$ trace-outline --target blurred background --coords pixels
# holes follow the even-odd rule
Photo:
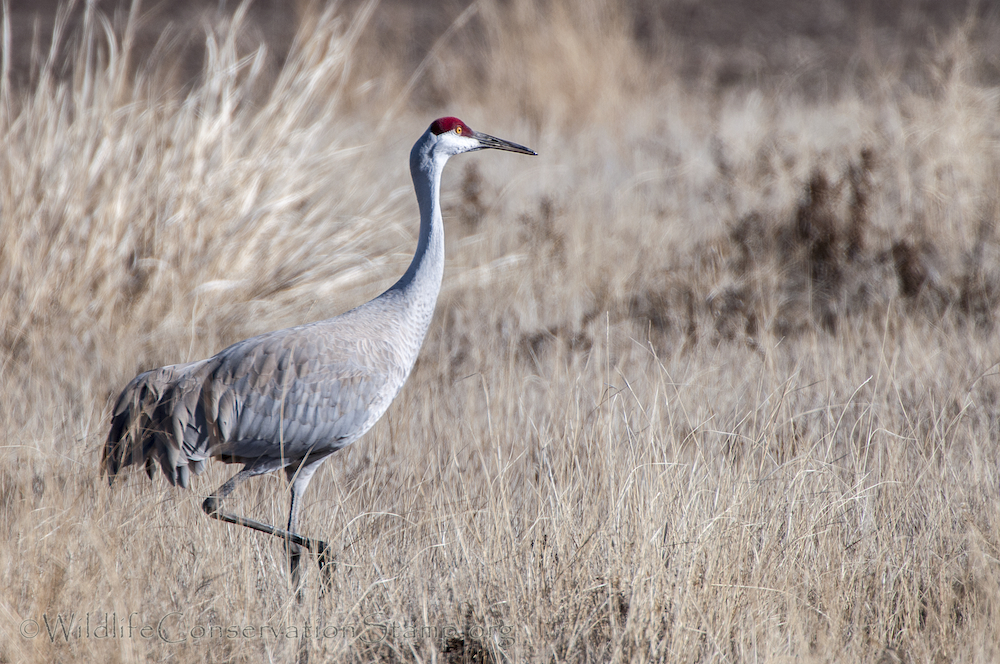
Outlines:
[[[996,35],[999,9],[994,2],[915,0],[828,0],[812,3],[774,1],[744,2],[737,0],[622,0],[595,4],[619,21],[651,67],[667,63],[688,81],[720,89],[741,85],[787,84],[817,94],[836,92],[844,83],[862,81],[888,64],[897,66],[910,84],[925,85],[926,62],[937,42],[958,25],[966,25],[972,38],[987,41]],[[188,79],[198,75],[204,53],[203,30],[229,21],[241,3],[228,0],[196,2],[184,0],[170,3],[140,2],[143,17],[134,42],[137,62],[147,61],[159,40],[167,39],[172,59],[179,58]],[[365,36],[396,66],[416,67],[450,25],[474,3],[463,0],[443,0],[433,3],[399,0],[382,0]],[[273,67],[280,68],[301,21],[328,3],[338,5],[346,17],[358,10],[362,0],[323,3],[312,0],[258,0],[250,4],[240,38],[246,48],[267,44]],[[10,0],[9,11],[13,41],[13,72],[27,73],[34,43],[44,52],[49,46],[60,0]],[[484,25],[485,17],[473,15],[449,47],[463,52],[470,72],[483,69],[488,45],[486,33],[497,28]],[[99,0],[89,3],[110,17],[126,15],[134,3],[124,0]],[[981,82],[995,82],[998,73],[996,60],[981,62]],[[82,21],[85,2],[77,2],[67,21],[69,32]],[[560,2],[544,1],[530,5],[544,12],[557,11]],[[497,4],[508,11],[519,4],[514,0]],[[441,103],[432,97],[419,100],[425,104]]]

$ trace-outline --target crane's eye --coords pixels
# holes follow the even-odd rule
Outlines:
[[[461,125],[457,125],[454,130],[457,135],[461,135],[462,133],[462,127]]]

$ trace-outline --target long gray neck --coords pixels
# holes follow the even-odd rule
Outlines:
[[[409,334],[416,343],[414,357],[430,323],[441,285],[444,266],[444,236],[439,197],[442,169],[448,157],[444,155],[435,155],[432,150],[434,140],[427,134],[413,146],[410,156],[410,168],[420,212],[420,222],[419,237],[416,252],[408,268],[401,278],[377,299],[393,300],[403,305]]]

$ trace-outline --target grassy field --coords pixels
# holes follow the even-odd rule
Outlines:
[[[677,3],[479,1],[429,18],[406,3],[348,4],[341,13],[300,6],[294,41],[256,51],[262,18],[249,12],[194,23],[204,62],[191,80],[168,35],[157,44],[143,12],[61,12],[52,20],[55,38],[4,25],[0,133],[0,662],[152,661],[703,662],[895,662],[1000,661],[1000,85],[995,16],[920,19],[887,38],[885,16],[839,16],[840,51],[800,37],[755,43],[674,38]],[[133,471],[109,487],[98,466],[113,398],[139,370],[204,357],[245,336],[337,314],[379,293],[405,269],[416,243],[417,211],[406,166],[409,148],[433,118],[446,114],[539,151],[537,159],[487,152],[455,158],[444,175],[447,267],[436,317],[411,378],[386,416],[364,439],[328,460],[306,495],[302,531],[339,549],[332,585],[323,590],[314,562],[307,567],[305,602],[295,603],[279,541],[205,518],[199,506],[236,468],[215,461],[187,492]],[[288,511],[285,480],[268,476],[249,482],[230,499],[234,511],[278,523]]]

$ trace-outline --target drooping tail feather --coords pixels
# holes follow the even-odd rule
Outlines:
[[[151,479],[155,460],[169,482],[187,489],[190,473],[200,474],[205,465],[208,431],[200,398],[201,376],[198,371],[207,363],[203,361],[163,367],[137,375],[121,392],[112,411],[110,431],[102,454],[102,468],[111,483],[122,469],[131,465],[143,464]]]

